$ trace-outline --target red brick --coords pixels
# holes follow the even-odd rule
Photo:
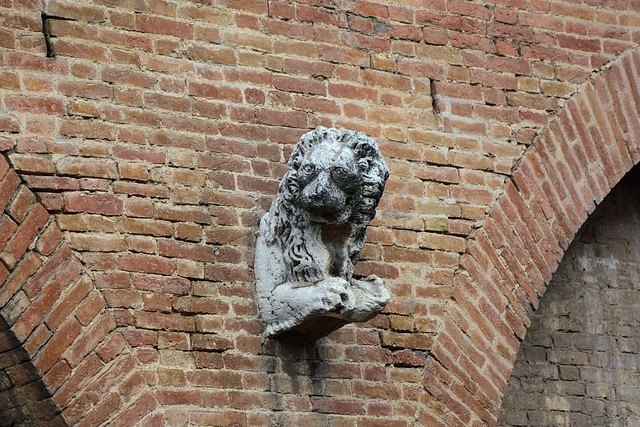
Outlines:
[[[244,269],[244,268],[232,265],[216,264],[207,264],[205,268],[205,278],[215,281],[228,282],[243,281],[250,280],[251,274]]]
[[[8,170],[10,167],[10,165],[9,165],[4,157],[5,156],[0,156],[0,178],[3,178],[5,174]]]
[[[107,215],[121,215],[123,210],[123,200],[117,196],[103,195],[79,194],[71,194],[64,196],[66,210],[70,212],[83,212]]]
[[[144,88],[151,88],[158,80],[150,74],[132,70],[119,68],[108,67],[102,69],[101,76],[102,79],[107,82],[116,83]]]
[[[35,172],[43,174],[50,174],[55,172],[55,167],[50,156],[27,154],[14,154],[10,156],[15,169],[22,172]]]
[[[189,280],[178,277],[161,277],[146,275],[133,275],[131,277],[134,288],[145,291],[168,293],[179,295],[186,295],[190,288],[191,284]]]
[[[0,87],[4,89],[15,90],[20,90],[21,86],[20,85],[20,79],[17,73],[11,72],[0,72]],[[18,132],[19,130],[19,123],[18,125]]]
[[[8,110],[13,111],[47,114],[66,114],[66,109],[62,99],[56,98],[37,96],[17,95],[5,97],[5,105]]]
[[[54,282],[49,282],[42,290],[41,294],[35,299],[31,301],[28,308],[13,326],[12,329],[18,339],[23,343],[39,323],[43,320],[45,315],[50,309],[56,301],[61,292],[60,287]]]
[[[114,90],[112,86],[103,83],[91,82],[87,82],[63,81],[58,84],[57,88],[60,93],[64,95],[76,97],[99,98],[112,98],[114,95]]]
[[[51,278],[52,274],[57,273],[58,270],[69,257],[71,253],[69,246],[63,243],[54,254],[28,283],[25,287],[25,291],[30,298],[36,295],[45,283],[45,282]]]
[[[348,415],[365,415],[365,410],[364,403],[361,401],[353,399],[344,399],[314,396],[310,399],[315,412],[316,411],[323,413],[328,413]]]
[[[210,215],[205,208],[192,206],[175,206],[160,204],[155,204],[155,210],[157,218],[173,221],[193,222],[198,223],[207,224],[211,223],[212,219]]]
[[[145,105],[152,108],[160,108],[180,112],[188,112],[190,108],[190,104],[189,99],[177,96],[167,95],[160,93],[147,93],[144,97]]]
[[[102,398],[97,406],[93,408],[86,418],[76,425],[83,427],[95,425],[99,425],[107,420],[122,407],[123,403],[121,397],[115,393],[111,393]]]
[[[67,263],[62,266],[56,275],[56,282],[60,285],[62,289],[65,289],[79,277],[83,270],[83,266],[77,257],[73,256],[69,258]]]
[[[190,58],[202,61],[215,63],[229,65],[235,65],[237,61],[235,50],[227,47],[217,47],[213,48],[210,46],[206,46],[193,44],[188,47],[186,51]]]
[[[166,221],[161,221],[150,219],[139,219],[127,218],[122,221],[122,229],[133,234],[140,234],[154,236],[171,236],[174,231],[172,224]]]
[[[393,356],[394,362],[394,366],[405,367],[421,367],[425,365],[424,360],[419,357],[410,350],[407,349],[394,352]]]
[[[361,50],[328,45],[320,45],[318,50],[320,58],[326,61],[342,64],[349,64],[357,66],[366,67],[370,67],[370,56]]]
[[[141,294],[143,300],[144,310],[151,312],[162,312],[166,313],[171,311],[171,296],[159,293],[149,293],[147,294]]]
[[[115,289],[130,288],[131,284],[130,276],[128,273],[116,272],[110,272],[106,273],[101,273],[95,274],[95,284],[97,288],[110,288]]]
[[[338,14],[328,10],[320,8],[316,8],[302,5],[296,5],[296,14],[297,18],[301,20],[316,23],[322,23],[331,26],[338,26],[339,22]]]
[[[6,55],[6,61],[8,65],[22,69],[48,73],[57,74],[67,74],[68,69],[66,60],[54,59],[47,58],[34,55],[16,52],[11,52]]]
[[[203,424],[258,424],[271,422],[255,411],[228,410],[223,407],[268,408],[275,404],[263,380],[281,343],[259,356],[261,328],[250,293],[253,234],[262,212],[268,208],[299,135],[318,125],[359,128],[377,136],[395,180],[390,180],[356,273],[398,279],[431,264],[425,277],[442,288],[395,282],[389,312],[357,328],[345,328],[330,337],[322,355],[329,364],[326,397],[314,396],[317,412],[310,420],[320,425],[354,421],[344,413],[357,412],[357,423],[369,425],[414,418],[423,424],[480,425],[496,423],[487,413],[498,413],[495,385],[482,385],[484,378],[505,389],[514,340],[498,336],[508,331],[522,336],[532,307],[576,228],[638,155],[634,148],[628,157],[625,140],[640,134],[633,122],[638,98],[628,82],[619,87],[616,61],[567,103],[568,115],[548,87],[579,85],[621,49],[632,49],[634,18],[619,0],[601,6],[503,0],[496,5],[440,0],[404,0],[393,5],[347,0],[338,8],[329,0],[274,1],[220,0],[218,7],[164,2],[102,0],[94,7],[52,2],[67,16],[86,18],[81,22],[52,22],[59,54],[98,61],[57,59],[6,51],[0,61],[12,70],[0,74],[0,86],[8,91],[6,106],[17,114],[0,118],[9,133],[24,130],[35,137],[6,134],[0,145],[12,149],[11,162],[51,212],[79,213],[55,218],[83,259],[111,306],[115,323],[125,329],[139,362],[186,365],[181,383],[161,383],[159,370],[143,366],[128,390],[97,388],[91,400],[81,394],[93,385],[97,372],[67,395],[68,419],[88,423],[120,417],[123,424],[182,421]],[[0,301],[17,293],[26,280],[15,273],[36,275],[24,288],[32,298],[57,275],[64,286],[80,273],[78,260],[59,256],[70,249],[60,240],[62,232],[47,230],[36,236],[38,254],[26,254],[0,292]],[[407,331],[436,334],[443,327],[433,353],[443,366],[431,360],[422,384],[403,384],[401,402],[365,402],[353,395],[332,407],[336,390],[395,399],[404,379],[413,378],[422,360],[404,347],[416,344]],[[29,44],[28,32],[40,32],[41,20],[14,8],[8,12],[8,29],[0,31],[0,44],[22,49]],[[158,350],[157,332],[164,327],[189,330],[191,321],[222,335],[193,338],[200,352],[186,353],[191,344]],[[105,307],[101,295],[87,290],[87,298],[64,303],[69,308],[47,318],[53,329],[77,308],[76,319],[89,328]],[[161,412],[152,396],[139,405],[144,414],[119,406],[143,396],[146,380],[151,388],[181,387],[161,396],[182,404],[197,386],[196,401],[206,407],[194,412],[179,404]],[[448,201],[448,230],[415,240],[428,224],[415,212],[421,210],[424,196]],[[313,407],[303,383],[301,394],[284,396],[282,422],[293,425],[308,421],[288,410],[311,411]],[[74,209],[69,200],[78,196],[114,197],[124,202],[107,217],[100,202]],[[16,221],[0,220],[0,237],[15,232],[25,211],[17,198],[11,212]],[[55,387],[75,380],[69,368],[60,363],[44,381]],[[50,337],[44,324],[33,332],[26,347],[31,355]],[[98,350],[103,361],[117,361],[125,347],[121,340]],[[464,251],[462,266],[476,281],[452,285],[454,269]],[[621,71],[631,83],[640,78],[637,52],[620,61],[636,61]],[[130,235],[109,253],[95,254],[115,232]],[[0,184],[0,203],[13,201],[18,180]],[[550,121],[548,135],[532,142],[537,131],[546,126],[549,114],[556,114],[562,128]],[[532,76],[517,82],[523,86],[542,78],[544,95],[533,85],[516,91],[516,76]],[[486,213],[504,189],[509,200],[497,201],[503,215]],[[437,46],[443,56],[426,56],[420,42]],[[27,295],[18,294],[14,312],[27,310]],[[114,391],[121,397],[98,409],[93,406]],[[375,386],[365,381],[386,381],[387,369],[398,384]],[[399,323],[397,314],[415,313],[413,325]],[[343,369],[345,378],[366,378],[350,384],[332,379]],[[453,320],[438,321],[451,292],[454,298],[445,311]],[[431,130],[408,131],[405,124],[419,124]],[[278,390],[291,388],[287,378],[277,380]],[[431,103],[445,113],[438,125]],[[478,141],[478,136],[505,139],[494,143]],[[467,239],[475,223],[483,224],[479,233]],[[81,118],[57,117],[68,109]],[[605,165],[583,174],[594,161]],[[32,3],[21,1],[23,10],[34,10]],[[104,65],[106,48],[114,65]],[[394,349],[380,352],[380,340]],[[450,139],[446,132],[470,134]],[[410,301],[411,291],[426,301]],[[9,271],[0,263],[0,279]],[[220,388],[214,394],[199,387]],[[507,145],[510,129],[516,140]],[[531,143],[529,154],[516,162]],[[244,392],[228,394],[234,386]]]
[[[208,243],[221,244],[245,245],[249,244],[251,232],[249,230],[229,227],[217,227],[206,231],[206,239]]]
[[[61,135],[91,139],[97,139],[116,140],[116,135],[115,129],[112,125],[103,122],[71,119],[60,119],[59,124],[59,131]]]
[[[76,317],[82,326],[86,326],[93,320],[98,313],[104,306],[104,301],[98,293],[91,293],[81,304],[76,312]]]
[[[12,221],[10,217],[6,215],[3,215],[0,220],[0,250],[2,250],[10,239],[17,228],[16,223]]]
[[[593,52],[597,53],[601,51],[601,42],[599,39],[591,38],[582,38],[571,35],[562,34],[558,36],[558,45],[561,47],[589,52]]]
[[[56,54],[70,57],[90,60],[105,63],[109,63],[109,51],[106,47],[92,45],[88,45],[85,43],[73,43],[60,39],[55,39],[53,42],[53,47]]]
[[[238,177],[238,187],[239,189],[253,192],[257,192],[265,194],[276,194],[277,192],[279,183],[274,180],[267,180],[243,175]]]
[[[242,388],[241,373],[227,370],[202,370],[200,371],[190,371],[186,372],[187,384],[200,387],[225,388],[231,388],[238,389]]]
[[[477,35],[454,32],[450,32],[449,36],[451,46],[456,48],[477,50],[488,53],[496,53],[495,45],[492,39]]]
[[[127,348],[127,344],[125,340],[121,334],[117,333],[109,338],[105,343],[98,348],[97,353],[104,362],[108,362],[112,360]]]
[[[390,40],[385,37],[363,35],[356,32],[350,32],[342,34],[342,40],[344,45],[358,49],[364,49],[375,52],[390,53],[391,49]],[[419,41],[422,37],[420,31],[416,29],[416,31],[412,34],[408,32],[403,33],[399,27],[392,33],[397,37],[402,39],[402,35],[416,38]]]
[[[63,239],[63,234],[55,223],[51,223],[41,234],[38,240],[36,248],[40,254],[45,255],[51,255],[58,246]],[[2,235],[2,226],[0,221],[0,235]]]
[[[57,170],[60,175],[66,175],[86,177],[94,177],[115,179],[117,175],[116,163],[111,160],[81,158],[68,156],[57,162],[56,166]]]
[[[205,144],[205,140],[203,136],[193,136],[180,133],[161,131],[150,132],[149,139],[154,146],[173,146],[195,150],[200,151],[204,150]]]
[[[51,389],[56,389],[64,383],[70,376],[72,370],[66,362],[67,361],[62,360],[55,365],[43,378],[46,385]]]
[[[521,26],[495,22],[493,23],[489,23],[487,27],[487,34],[494,37],[502,37],[521,42],[533,43],[535,40],[534,31],[529,28],[524,28]]]
[[[118,145],[113,147],[112,152],[114,157],[127,160],[140,160],[151,163],[165,164],[166,154],[156,150],[137,147],[131,147]]]
[[[109,424],[115,427],[126,427],[136,425],[156,408],[158,404],[152,392],[147,392],[140,397],[134,402],[123,412]],[[162,422],[162,418],[160,418],[158,422]]]
[[[481,88],[465,84],[460,84],[441,82],[434,82],[435,89],[434,94],[455,98],[470,100],[475,100],[479,101],[483,100]]]
[[[70,366],[74,368],[82,361],[87,354],[91,352],[106,338],[107,334],[113,330],[116,326],[115,320],[113,318],[110,314],[106,314],[98,320],[89,330],[84,332],[81,339],[72,346],[70,347],[69,352],[65,355],[65,359],[69,362]]]
[[[31,189],[41,189],[57,191],[62,190],[79,190],[79,180],[71,178],[48,176],[27,175],[23,177]],[[62,196],[58,195],[58,197],[61,201]]]
[[[9,172],[5,174],[4,179],[0,183],[0,211],[4,211],[12,197],[14,196],[14,193],[20,182],[18,175],[11,169]]]
[[[215,252],[213,247],[197,244],[182,242],[166,239],[160,239],[158,242],[158,253],[161,255],[174,258],[182,258],[205,262],[215,262]]]
[[[202,405],[202,392],[198,390],[170,391],[172,390],[158,390],[157,395],[158,401],[163,405]]]
[[[262,15],[267,13],[268,9],[267,2],[266,0],[224,0],[224,5],[230,8],[236,9],[248,12]]]
[[[145,330],[126,330],[121,332],[123,336],[129,345],[133,347],[140,346],[156,346],[158,343],[157,336],[156,332]]]
[[[116,289],[114,290],[103,290],[101,293],[105,300],[107,306],[121,308],[142,308],[142,300],[139,292],[137,291],[126,289]]]
[[[153,202],[147,199],[131,197],[127,199],[125,209],[125,214],[130,217],[140,217],[149,218],[153,216]],[[134,222],[133,225],[137,227]]]
[[[289,92],[303,93],[317,95],[326,95],[326,87],[323,82],[316,80],[307,78],[284,76],[276,76],[274,79],[274,87],[281,90]]]
[[[296,108],[298,108],[309,111],[313,111],[336,115],[340,113],[340,108],[336,105],[335,101],[328,100],[322,99],[316,99],[308,97],[299,97],[301,98],[296,98],[295,103]]]
[[[88,293],[91,285],[91,280],[85,276],[76,282],[67,292],[67,293],[45,318],[46,325],[54,332],[70,315],[79,305],[84,299]]]
[[[180,22],[168,19],[151,17],[143,15],[136,15],[136,26],[138,30],[145,32],[157,34],[170,35],[184,39],[193,39],[193,24]]]
[[[194,318],[169,314],[150,312],[135,312],[134,316],[136,324],[140,328],[156,330],[166,330],[190,332],[194,332],[195,330]]]
[[[57,391],[54,398],[57,403],[66,407],[71,400],[84,391],[85,387],[92,381],[104,365],[102,363],[96,355],[92,355],[79,366],[71,376]]]
[[[136,367],[136,363],[132,354],[126,354],[116,359],[114,363],[110,365],[109,369],[100,375],[90,386],[85,389],[86,396],[95,404],[104,398],[110,391],[114,389],[125,380]]]
[[[187,297],[183,297],[173,300],[173,308],[176,312],[185,313],[221,314],[225,314],[229,312],[229,306],[226,302],[207,299],[209,298]]]
[[[431,263],[431,252],[424,250],[412,249],[389,246],[390,247],[384,247],[382,252],[385,261],[390,262],[403,262],[426,263]]]
[[[34,360],[34,365],[42,372],[47,372],[60,358],[60,357],[69,347],[81,333],[82,329],[80,325],[74,317],[66,321],[61,328],[51,338],[47,344],[43,347]]]
[[[205,98],[210,98],[230,101],[233,102],[242,102],[242,93],[240,89],[233,87],[216,85],[205,83],[200,83],[190,82],[188,86],[189,95]]]
[[[480,84],[486,86],[508,90],[516,90],[517,86],[516,80],[514,76],[507,75],[484,70],[471,70],[471,84]]]
[[[309,61],[291,58],[284,58],[283,63],[283,68],[285,72],[293,74],[302,74],[314,77],[318,76],[329,77],[333,76],[334,65],[325,62],[315,61]]]
[[[27,248],[34,240],[38,232],[44,225],[49,218],[48,212],[40,205],[36,204],[31,210],[28,215],[13,236],[5,248],[0,254],[0,258],[8,265],[12,268],[23,255]]]
[[[118,267],[126,271],[148,273],[166,275],[171,275],[175,270],[175,262],[166,258],[156,256],[146,255],[126,254],[128,255],[121,255],[118,259]]]

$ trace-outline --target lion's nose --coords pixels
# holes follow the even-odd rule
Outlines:
[[[312,197],[315,200],[320,200],[328,197],[331,193],[330,176],[327,171],[321,171],[318,175],[315,181],[313,182]]]
[[[327,171],[321,171],[316,177],[303,191],[302,201],[308,210],[317,213],[334,213],[339,211],[344,207],[345,197],[342,191],[332,182],[330,173]]]

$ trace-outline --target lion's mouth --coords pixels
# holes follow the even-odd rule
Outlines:
[[[321,213],[319,216],[323,219],[329,223],[333,223],[337,221],[338,217],[338,214],[336,213]]]

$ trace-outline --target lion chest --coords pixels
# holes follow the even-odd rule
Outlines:
[[[327,252],[327,269],[329,277],[344,277],[346,273],[348,257],[347,243],[352,235],[352,226],[348,223],[338,225],[324,224],[320,225],[321,233],[320,233],[322,244]]]

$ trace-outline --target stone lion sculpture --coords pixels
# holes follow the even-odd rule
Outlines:
[[[358,260],[366,237],[366,228],[375,215],[375,210],[382,195],[389,172],[375,141],[359,132],[320,127],[302,136],[295,148],[288,163],[289,169],[283,178],[269,212],[261,220],[256,244],[255,267],[258,302],[268,335],[272,336],[292,331],[311,339],[321,337],[349,322],[361,322],[371,319],[385,307],[390,296],[381,279],[373,275],[361,280],[353,279],[354,266]]]

